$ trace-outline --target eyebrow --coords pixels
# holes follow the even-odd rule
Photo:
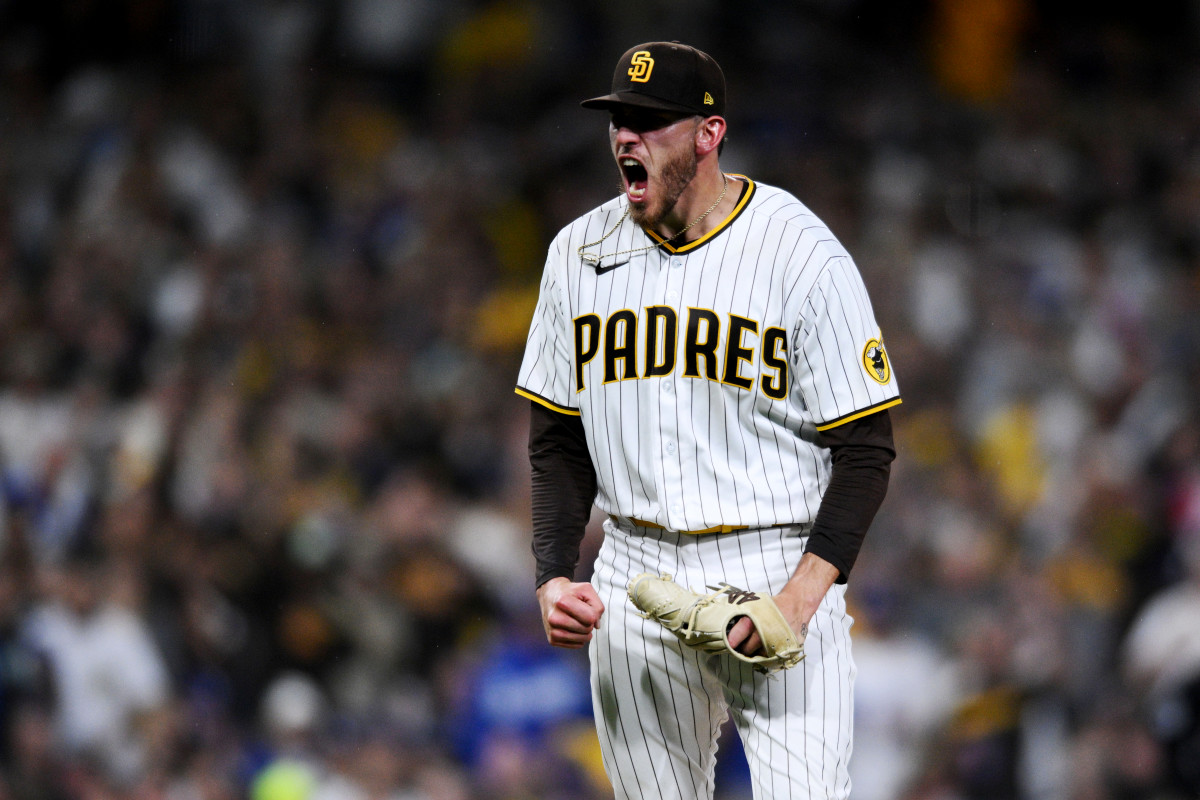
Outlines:
[[[672,112],[651,110],[633,111],[623,109],[611,111],[610,122],[615,123],[621,122],[632,128],[637,128],[648,130],[663,128],[687,118],[692,115],[680,115]]]

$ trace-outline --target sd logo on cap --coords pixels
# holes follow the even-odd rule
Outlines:
[[[722,70],[713,58],[696,48],[677,42],[651,42],[634,46],[622,56],[614,72],[611,94],[583,101],[581,105],[586,108],[606,110],[623,105],[708,116],[724,116],[726,85]]]

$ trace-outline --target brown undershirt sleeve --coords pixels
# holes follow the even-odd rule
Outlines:
[[[532,401],[529,452],[532,471],[532,548],[536,563],[536,587],[554,577],[574,578],[580,546],[596,494],[596,478],[580,418],[551,410]],[[812,529],[807,550],[836,566],[840,573],[838,583],[845,583],[871,523],[886,493],[891,463],[895,456],[890,417],[886,409],[822,433],[822,443],[831,449],[833,464],[831,479]]]
[[[581,417],[554,411],[536,402],[531,402],[529,453],[532,471],[532,550],[536,561],[535,587],[555,577],[566,577],[573,580],[581,543],[597,491],[596,476],[587,446]]]
[[[837,583],[845,583],[854,564],[868,529],[886,494],[891,463],[895,456],[890,416],[886,409],[821,433],[822,443],[831,450],[833,466],[831,478],[816,517],[806,550],[829,562],[840,571]]]

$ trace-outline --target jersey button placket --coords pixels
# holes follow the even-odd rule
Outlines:
[[[680,483],[679,466],[677,456],[678,444],[678,432],[676,426],[678,416],[677,409],[676,382],[673,377],[668,375],[661,378],[659,396],[659,424],[661,449],[660,454],[661,473],[664,485],[659,487],[660,497],[675,497]],[[678,503],[672,505],[668,515],[668,527],[677,527],[682,525]]]
[[[683,277],[682,268],[685,263],[685,258],[678,255],[670,255],[667,261],[668,267],[664,274],[667,290],[664,296],[667,303],[676,309],[679,300],[681,284]]]
[[[661,386],[662,393],[667,396],[673,395],[674,389],[674,384],[670,376],[663,379]],[[676,451],[676,445],[674,439],[668,437],[664,437],[664,450],[669,455],[674,455]]]
[[[668,527],[679,527],[683,526],[682,507],[678,501],[681,479],[678,455],[678,396],[679,384],[676,376],[680,366],[676,363],[676,374],[663,375],[659,384],[659,457],[661,468],[660,476],[663,483],[658,489],[660,498],[671,498],[673,502],[666,508]],[[678,310],[683,274],[682,268],[687,260],[681,256],[672,254],[666,256],[666,269],[660,273],[659,296],[670,306]]]

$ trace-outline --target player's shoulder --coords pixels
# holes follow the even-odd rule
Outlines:
[[[750,181],[753,192],[747,210],[753,214],[762,217],[768,217],[779,222],[792,225],[808,225],[825,227],[819,217],[805,204],[789,191],[783,188],[759,181]],[[740,175],[736,177],[750,180]]]
[[[836,235],[815,212],[788,190],[761,182],[752,183],[754,192],[747,209],[751,218],[758,224],[766,223],[787,230],[786,235],[807,243],[811,246],[794,248],[797,254],[807,254],[806,260],[849,257],[848,253]]]

